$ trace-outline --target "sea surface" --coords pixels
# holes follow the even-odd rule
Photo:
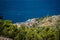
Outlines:
[[[0,16],[2,16],[4,20],[12,20],[13,22],[13,23],[26,21],[27,20],[31,18],[35,18],[47,16],[58,15],[60,14],[60,0],[0,0]]]

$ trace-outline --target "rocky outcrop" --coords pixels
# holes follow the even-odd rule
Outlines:
[[[10,38],[0,37],[0,40],[14,40]]]
[[[34,18],[32,19],[30,19],[24,22],[18,23],[13,24],[16,25],[19,27],[21,27],[21,25],[24,25],[28,27],[32,26],[35,22],[36,24],[36,19]]]
[[[52,16],[48,16],[41,19],[42,18],[36,18],[30,19],[24,22],[19,23],[15,23],[15,25],[18,25],[16,26],[21,27],[21,25],[23,25],[27,27],[30,27],[34,25],[37,27],[42,27],[47,26],[51,26],[55,25],[59,23],[60,25],[59,21],[60,23],[60,15],[56,15]]]

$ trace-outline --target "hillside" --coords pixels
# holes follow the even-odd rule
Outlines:
[[[47,16],[42,18],[38,18],[28,19],[28,20],[24,22],[20,22],[13,24],[11,20],[6,20],[0,19],[0,37],[3,37],[1,38],[0,39],[10,38],[10,39],[7,40],[13,39],[11,40],[60,40],[60,15],[55,15],[53,16]],[[4,37],[5,37],[6,38],[4,38]]]
[[[47,17],[42,20],[39,24],[39,26],[51,26],[58,25],[59,24],[60,26],[60,15],[54,15],[56,16]]]
[[[17,25],[19,27],[22,25],[28,26],[29,27],[34,25],[38,27],[51,26],[60,25],[60,15],[55,15],[53,16],[47,16],[43,18],[36,18],[30,19],[24,22],[19,23],[15,23],[15,25]]]

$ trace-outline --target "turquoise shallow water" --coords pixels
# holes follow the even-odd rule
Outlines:
[[[60,1],[58,0],[0,0],[0,16],[4,16],[3,17],[4,20],[8,19],[13,21],[13,23],[17,22],[21,22],[26,20],[30,18],[34,18],[41,17],[49,15],[49,16],[54,15],[59,15],[60,13]]]

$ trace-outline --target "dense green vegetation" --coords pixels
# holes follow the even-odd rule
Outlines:
[[[59,37],[60,39],[60,30],[58,26],[60,25],[58,25],[54,27],[55,26],[49,27],[33,27],[29,28],[25,26],[22,25],[22,26],[18,28],[17,26],[12,24],[12,21],[8,20],[4,20],[0,19],[0,36],[12,38],[14,40],[60,40]]]

